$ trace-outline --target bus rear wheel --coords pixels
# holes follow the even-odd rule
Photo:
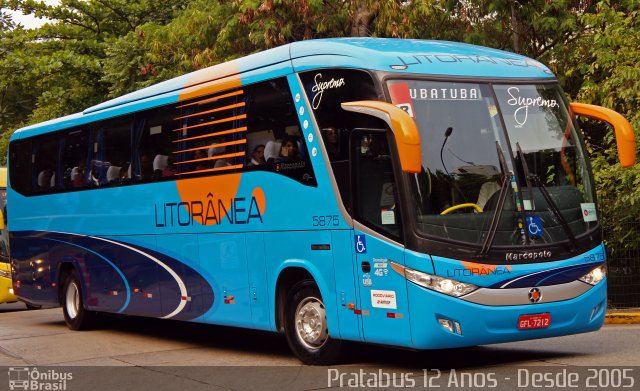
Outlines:
[[[75,271],[73,271],[66,279],[63,290],[62,301],[63,312],[66,324],[72,330],[85,330],[91,327],[93,324],[95,313],[89,311],[84,308],[81,285]]]
[[[342,341],[329,337],[325,306],[318,289],[313,281],[307,280],[294,286],[288,293],[286,303],[285,323],[284,327],[287,340],[290,348],[299,359],[306,364],[315,365],[328,365],[338,361],[342,348]]]

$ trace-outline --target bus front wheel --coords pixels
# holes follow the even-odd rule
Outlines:
[[[334,363],[340,356],[342,345],[340,340],[333,339],[329,335],[324,303],[317,287],[313,281],[308,280],[297,284],[289,291],[286,302],[287,304],[285,318],[285,332],[288,344],[296,356],[305,364],[316,365],[326,365]]]
[[[83,304],[82,291],[81,285],[75,271],[71,272],[65,281],[62,299],[62,304],[65,321],[68,327],[73,330],[84,330],[90,328],[93,322],[94,313],[85,309]]]

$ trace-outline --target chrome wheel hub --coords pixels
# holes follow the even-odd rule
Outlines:
[[[298,337],[302,344],[311,349],[317,349],[322,347],[326,342],[328,338],[328,334],[325,309],[322,303],[319,299],[312,297],[308,297],[301,302],[296,309],[295,318],[295,325]]]
[[[66,292],[66,303],[65,307],[68,315],[70,319],[75,319],[77,316],[79,311],[80,301],[79,289],[76,283],[71,283],[69,287]]]

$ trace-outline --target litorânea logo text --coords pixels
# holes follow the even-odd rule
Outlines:
[[[40,370],[38,368],[20,367],[10,367],[8,371],[9,385],[9,390],[48,391],[63,391],[67,389],[68,382],[72,380],[73,376],[71,372],[63,372],[54,369]]]

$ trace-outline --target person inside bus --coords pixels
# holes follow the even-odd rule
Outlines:
[[[86,162],[85,158],[81,158],[78,163],[78,165],[71,170],[71,179],[72,187],[77,188],[81,188],[86,185],[85,174]]]
[[[497,180],[493,180],[485,182],[481,185],[477,201],[476,202],[477,205],[484,210],[488,202],[494,195],[499,193],[501,187]]]
[[[265,145],[261,144],[255,146],[251,155],[251,157],[248,163],[249,166],[255,166],[260,165],[265,163],[265,158],[264,153],[265,149]]]
[[[295,161],[299,160],[298,149],[298,143],[295,137],[288,135],[282,138],[279,155],[278,157],[272,158],[270,162],[276,162],[274,163]]]
[[[141,179],[144,181],[148,181],[152,179],[154,170],[153,169],[153,162],[151,158],[146,154],[144,154],[140,156],[140,165]]]
[[[162,173],[162,177],[169,177],[173,176],[177,174],[177,171],[174,162],[175,158],[173,154],[169,154],[167,159],[166,166],[163,168]]]
[[[128,166],[124,166],[120,169],[120,173],[119,176],[121,181],[125,181],[129,179],[129,174],[131,165],[129,163]]]
[[[340,144],[339,131],[335,127],[332,126],[321,129],[324,136],[325,146],[327,150],[330,160],[334,160],[336,158],[340,155]]]
[[[214,165],[214,168],[227,167],[232,165],[232,164],[229,158],[219,158],[221,159],[217,159]]]

